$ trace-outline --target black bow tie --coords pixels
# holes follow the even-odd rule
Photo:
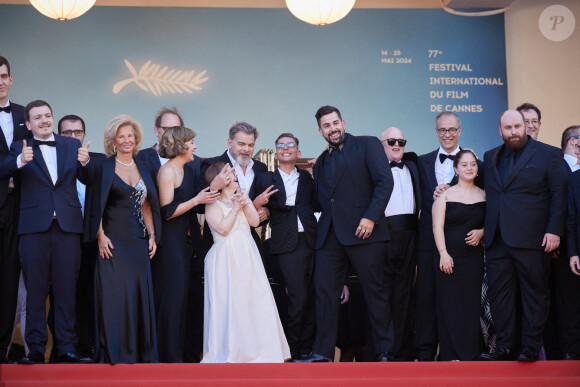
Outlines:
[[[7,105],[9,106],[1,107],[0,108],[0,112],[12,113],[11,112],[11,105]]]
[[[403,169],[404,165],[405,167],[405,162],[402,160],[398,161],[400,162],[392,161],[390,163],[390,167],[392,168],[396,167],[397,168]]]
[[[455,155],[449,155],[441,153],[440,152],[439,157],[440,163],[443,163],[446,159],[450,159],[452,162],[454,159]]]
[[[54,141],[47,141],[35,140],[34,143],[39,146],[41,145],[45,145],[49,146],[56,147],[56,142]]]

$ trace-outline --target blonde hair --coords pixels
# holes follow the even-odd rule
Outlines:
[[[138,122],[128,115],[119,115],[111,120],[107,125],[104,132],[104,146],[106,155],[110,157],[116,154],[115,141],[117,133],[120,127],[127,125],[131,126],[133,128],[135,136],[135,146],[133,150],[133,156],[136,156],[142,143],[143,135],[141,126]]]
[[[196,134],[193,130],[183,127],[173,127],[166,130],[159,141],[159,155],[164,158],[173,158],[178,156],[187,152],[188,147],[186,143],[195,138]]]

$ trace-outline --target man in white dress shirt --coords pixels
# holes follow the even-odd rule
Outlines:
[[[419,224],[419,233],[416,258],[417,262],[417,274],[415,292],[416,319],[415,324],[415,345],[416,355],[419,361],[433,361],[437,352],[438,340],[435,301],[434,269],[433,260],[437,251],[433,236],[431,211],[433,203],[433,195],[437,186],[450,183],[454,176],[453,159],[460,149],[458,143],[461,132],[461,123],[459,118],[455,113],[448,111],[443,111],[436,118],[435,132],[441,146],[434,151],[419,157],[418,164],[421,188],[422,209]]]
[[[421,194],[417,164],[417,155],[413,153],[405,153],[405,147],[407,143],[401,130],[395,127],[390,127],[382,133],[380,139],[390,164],[394,182],[394,187],[385,212],[391,238],[388,244],[385,262],[386,276],[385,281],[388,285],[393,321],[394,340],[392,352],[393,360],[413,360],[411,339],[412,333],[410,314],[411,295],[414,276],[415,260],[415,251],[418,229],[418,216],[421,205]]]

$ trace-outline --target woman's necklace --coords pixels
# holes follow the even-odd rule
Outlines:
[[[130,163],[125,163],[121,161],[116,157],[115,156],[116,161],[121,164],[128,167],[132,166],[134,163],[134,159],[132,159]]]
[[[233,206],[234,203],[233,200],[228,200],[220,199],[216,199],[228,206]]]

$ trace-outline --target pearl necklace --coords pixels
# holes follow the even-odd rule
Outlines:
[[[115,160],[119,163],[125,166],[129,167],[133,165],[134,163],[134,159],[129,163],[125,163],[121,161],[116,157],[115,156]]]
[[[228,206],[233,206],[234,202],[232,201],[225,200],[221,199],[216,199],[219,201],[223,203]]]

